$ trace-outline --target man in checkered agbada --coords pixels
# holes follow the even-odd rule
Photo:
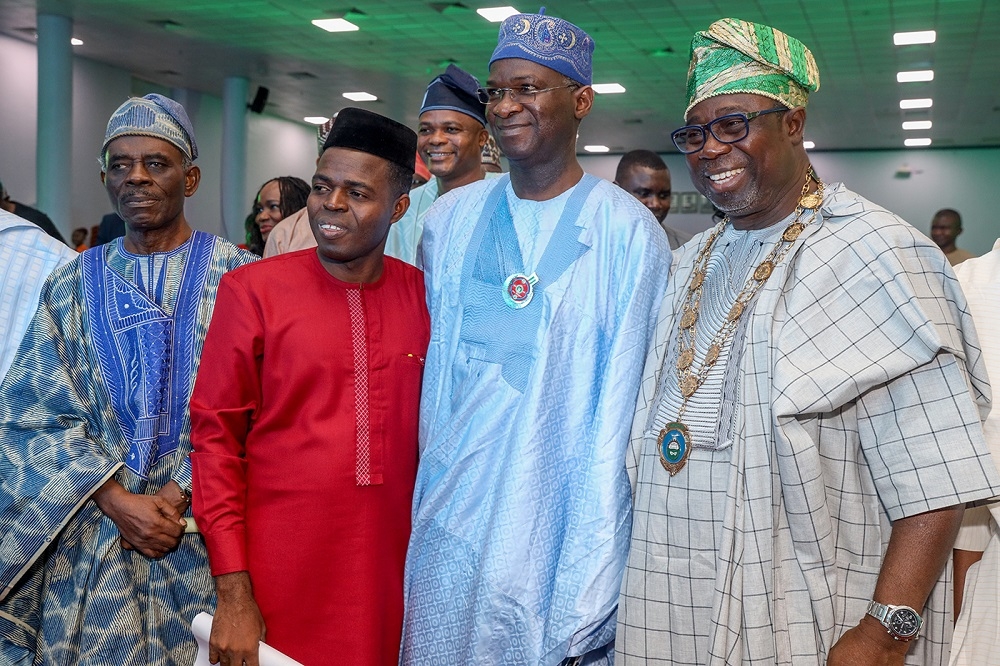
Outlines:
[[[979,417],[989,408],[989,385],[965,299],[942,252],[899,218],[837,183],[826,183],[812,168],[803,144],[808,96],[820,86],[813,54],[800,42],[768,26],[724,18],[692,41],[685,126],[671,134],[697,187],[726,217],[677,252],[633,422],[630,463],[634,492],[632,543],[619,606],[616,664],[946,664],[952,628],[948,559],[965,503],[997,495],[1000,477],[984,443]]]

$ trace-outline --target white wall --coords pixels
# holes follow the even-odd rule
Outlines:
[[[844,182],[849,188],[898,215],[924,233],[928,234],[933,213],[942,208],[954,208],[962,214],[964,231],[958,240],[958,246],[978,254],[987,253],[1000,235],[1000,188],[992,183],[994,175],[1000,171],[1000,148],[948,149],[836,152],[810,152],[811,162],[825,182]],[[671,171],[673,193],[694,192],[684,157],[676,154],[661,155]],[[616,155],[581,156],[584,170],[612,181],[620,156]],[[667,219],[667,224],[691,232],[700,231],[710,226],[710,214],[681,215],[672,210]],[[897,171],[910,170],[909,178],[896,177]]]
[[[169,91],[134,78],[126,71],[79,57],[74,60],[73,83],[73,108],[65,111],[73,114],[73,135],[67,145],[67,157],[73,164],[72,182],[65,185],[73,191],[72,220],[53,220],[67,239],[72,228],[97,224],[102,216],[113,209],[100,180],[97,159],[108,119],[115,109],[130,95]],[[0,178],[14,199],[33,206],[37,198],[35,168],[37,97],[37,62],[35,45],[0,35],[0,120]],[[315,168],[316,142],[314,128],[265,115],[248,114],[248,156],[245,200],[248,214],[254,196],[261,184],[275,176],[294,175],[309,181]],[[199,191],[187,202],[185,213],[194,228],[222,235],[220,183],[222,101],[218,97],[189,92],[185,101],[193,124],[200,154],[196,162],[203,172]],[[243,242],[243,229],[231,229],[227,235],[234,241]]]

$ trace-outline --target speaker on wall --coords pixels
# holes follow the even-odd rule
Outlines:
[[[262,86],[258,86],[253,101],[248,106],[250,111],[258,114],[262,113],[266,105],[269,93],[269,89]]]

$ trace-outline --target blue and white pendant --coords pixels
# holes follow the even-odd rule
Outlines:
[[[676,475],[685,466],[690,450],[690,437],[688,429],[684,424],[678,421],[668,423],[660,432],[657,444],[661,463],[671,476]]]

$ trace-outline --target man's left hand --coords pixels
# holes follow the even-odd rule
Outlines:
[[[826,666],[902,666],[910,643],[893,639],[882,624],[870,616],[865,616],[859,624],[844,633],[830,651]]]
[[[189,504],[187,497],[179,486],[174,480],[170,480],[154,494],[167,500],[182,516],[187,511]]]

